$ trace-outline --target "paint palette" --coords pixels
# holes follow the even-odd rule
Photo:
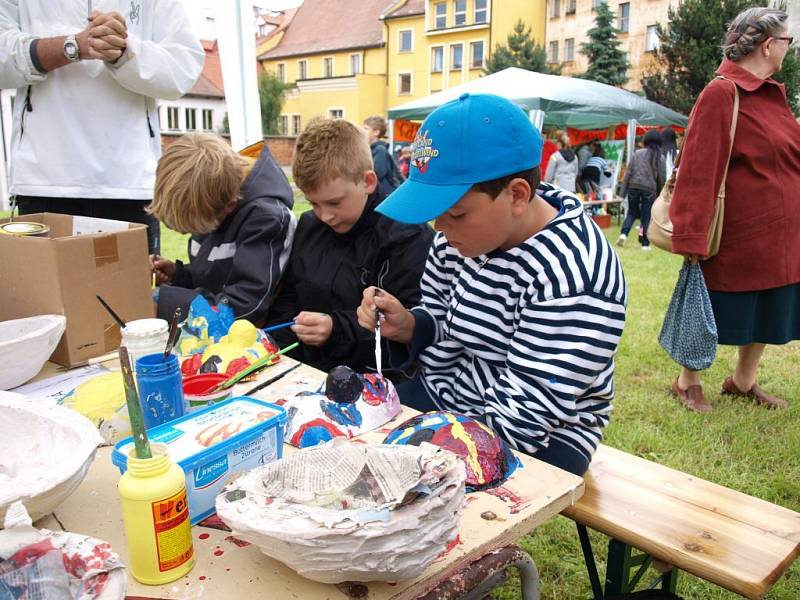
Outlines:
[[[510,477],[520,464],[519,460],[503,440],[488,427],[476,420],[467,416],[443,411],[435,411],[415,416],[401,424],[386,437],[383,443],[418,446],[424,441],[448,450],[460,457],[465,462],[467,473],[466,483],[468,492],[483,490],[497,486]]]

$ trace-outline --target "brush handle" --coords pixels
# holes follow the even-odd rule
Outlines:
[[[303,363],[298,363],[289,368],[277,375],[272,377],[264,382],[258,384],[244,393],[243,396],[249,396],[258,391],[265,388],[286,376],[291,372],[300,367],[303,366]]]
[[[213,392],[224,390],[234,385],[249,375],[265,367],[269,366],[270,361],[278,356],[290,351],[298,346],[300,342],[296,342],[284,348],[255,362],[243,370],[237,373],[227,380],[217,385],[212,391]]]
[[[152,455],[144,423],[141,407],[135,385],[129,355],[126,347],[122,345],[119,349],[119,356],[123,378],[127,407],[130,420],[137,458],[142,459],[152,458]]]
[[[180,334],[178,324],[182,315],[182,311],[180,307],[175,310],[170,324],[167,341],[163,356],[163,361],[166,361],[175,344],[177,341]]]
[[[279,324],[273,325],[263,329],[262,331],[266,333],[289,327],[295,324],[295,320],[290,321]]]
[[[126,324],[116,313],[104,300],[101,296],[97,295],[96,296],[97,299],[106,310],[112,317],[122,330],[126,327]]]

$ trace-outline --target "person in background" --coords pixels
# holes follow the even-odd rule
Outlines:
[[[581,172],[581,176],[584,188],[590,199],[595,199],[600,189],[601,174],[610,178],[612,174],[605,159],[605,153],[601,144],[595,141],[592,151],[592,155],[587,161]]]
[[[623,247],[635,220],[641,220],[641,250],[652,250],[646,234],[649,223],[653,202],[660,192],[665,180],[664,158],[661,153],[661,135],[657,130],[652,129],[646,132],[643,142],[644,147],[635,151],[630,162],[627,167],[626,174],[621,187],[620,195],[628,200],[628,210],[617,242],[617,246]]]
[[[159,250],[159,222],[144,210],[153,196],[156,164],[162,151],[156,98],[176,100],[190,90],[202,71],[204,51],[193,32],[183,3],[179,0],[157,0],[145,3],[118,3],[126,12],[94,12],[89,16],[86,1],[70,0],[55,3],[36,0],[0,3],[0,88],[17,88],[13,117],[9,179],[10,194],[16,198],[20,214],[52,212],[137,222],[148,224],[148,243],[151,254]]]
[[[389,194],[401,184],[403,179],[399,169],[389,150],[388,142],[383,141],[387,131],[387,120],[378,114],[365,118],[363,125],[370,147],[373,160],[374,170],[378,179],[378,190],[385,196]]]
[[[193,299],[202,293],[212,305],[228,303],[237,318],[244,318],[256,324],[263,322],[289,257],[296,221],[292,211],[293,195],[289,182],[265,144],[258,159],[241,157],[234,152],[226,141],[214,134],[196,133],[181,136],[168,147],[158,164],[154,199],[148,210],[176,232],[193,234],[188,242],[189,265],[151,254],[151,263],[160,284],[156,292],[157,316],[169,321],[177,307],[186,315]]]
[[[339,119],[317,119],[310,122],[297,140],[292,168],[295,183],[302,190],[313,209],[300,217],[288,268],[281,283],[281,290],[269,314],[269,324],[276,324],[294,320],[296,325],[273,333],[281,347],[299,340],[302,344],[288,355],[325,372],[338,365],[346,365],[358,372],[375,371],[375,333],[359,327],[356,314],[364,288],[377,286],[396,297],[405,305],[412,306],[419,302],[421,276],[433,235],[428,225],[404,225],[374,211],[382,198],[365,133],[349,122]],[[383,355],[388,356],[388,346]]]
[[[550,159],[553,154],[558,151],[558,145],[554,140],[560,138],[560,132],[556,131],[557,132],[550,134],[555,136],[554,139],[545,138],[542,147],[542,151],[540,167],[540,173],[545,173],[549,164]]]
[[[406,146],[401,149],[399,162],[398,166],[402,175],[404,179],[408,177],[410,168],[411,158],[412,153],[411,146]]]
[[[661,133],[662,146],[661,147],[661,152],[664,158],[665,172],[665,181],[668,180],[673,170],[678,151],[676,136],[674,129],[670,127],[666,127]]]
[[[558,188],[574,193],[575,189],[578,172],[578,161],[576,155],[570,148],[568,138],[564,135],[558,139],[558,151],[551,156],[547,167],[545,178],[545,182],[554,184]]]
[[[719,189],[725,183],[724,219],[718,254],[700,263],[710,296],[720,344],[738,346],[738,358],[734,372],[722,382],[722,394],[774,408],[786,408],[787,401],[767,393],[756,383],[758,367],[767,344],[781,344],[800,339],[800,216],[797,193],[800,188],[800,126],[788,106],[785,86],[771,78],[780,69],[793,41],[787,29],[787,13],[774,8],[758,7],[744,10],[730,23],[723,45],[724,58],[717,71],[718,76],[707,85],[696,102],[681,151],[682,158],[670,208],[673,251],[692,259],[703,258]],[[685,407],[702,413],[712,410],[702,391],[700,373],[683,368],[671,389]],[[722,177],[728,160],[735,85],[739,90],[739,115],[726,181]]]

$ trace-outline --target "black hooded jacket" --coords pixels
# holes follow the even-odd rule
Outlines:
[[[185,318],[191,301],[201,293],[213,304],[227,302],[232,307],[237,318],[245,318],[256,324],[264,319],[289,257],[296,220],[292,212],[293,194],[287,178],[266,146],[242,184],[237,208],[211,233],[192,236],[189,241],[190,264],[177,263],[177,269],[170,285],[161,285],[158,297],[158,317],[169,321],[176,308],[181,307]]]
[[[396,222],[374,211],[384,196],[377,190],[368,198],[362,215],[350,231],[340,235],[320,221],[311,210],[300,216],[290,261],[282,282],[281,290],[269,314],[269,324],[290,321],[302,310],[330,314],[333,324],[332,334],[325,344],[315,347],[302,344],[288,355],[324,371],[338,365],[348,365],[359,373],[375,368],[374,333],[359,326],[356,314],[366,287],[376,285],[398,298],[407,307],[416,306],[420,300],[419,284],[434,233],[427,225],[409,225]],[[281,348],[297,339],[288,327],[273,333]],[[384,339],[383,356],[388,357],[388,345]]]

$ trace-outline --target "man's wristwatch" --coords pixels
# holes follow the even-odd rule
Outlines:
[[[66,37],[63,46],[63,52],[65,57],[71,62],[76,62],[80,60],[80,49],[75,35],[70,35]]]

